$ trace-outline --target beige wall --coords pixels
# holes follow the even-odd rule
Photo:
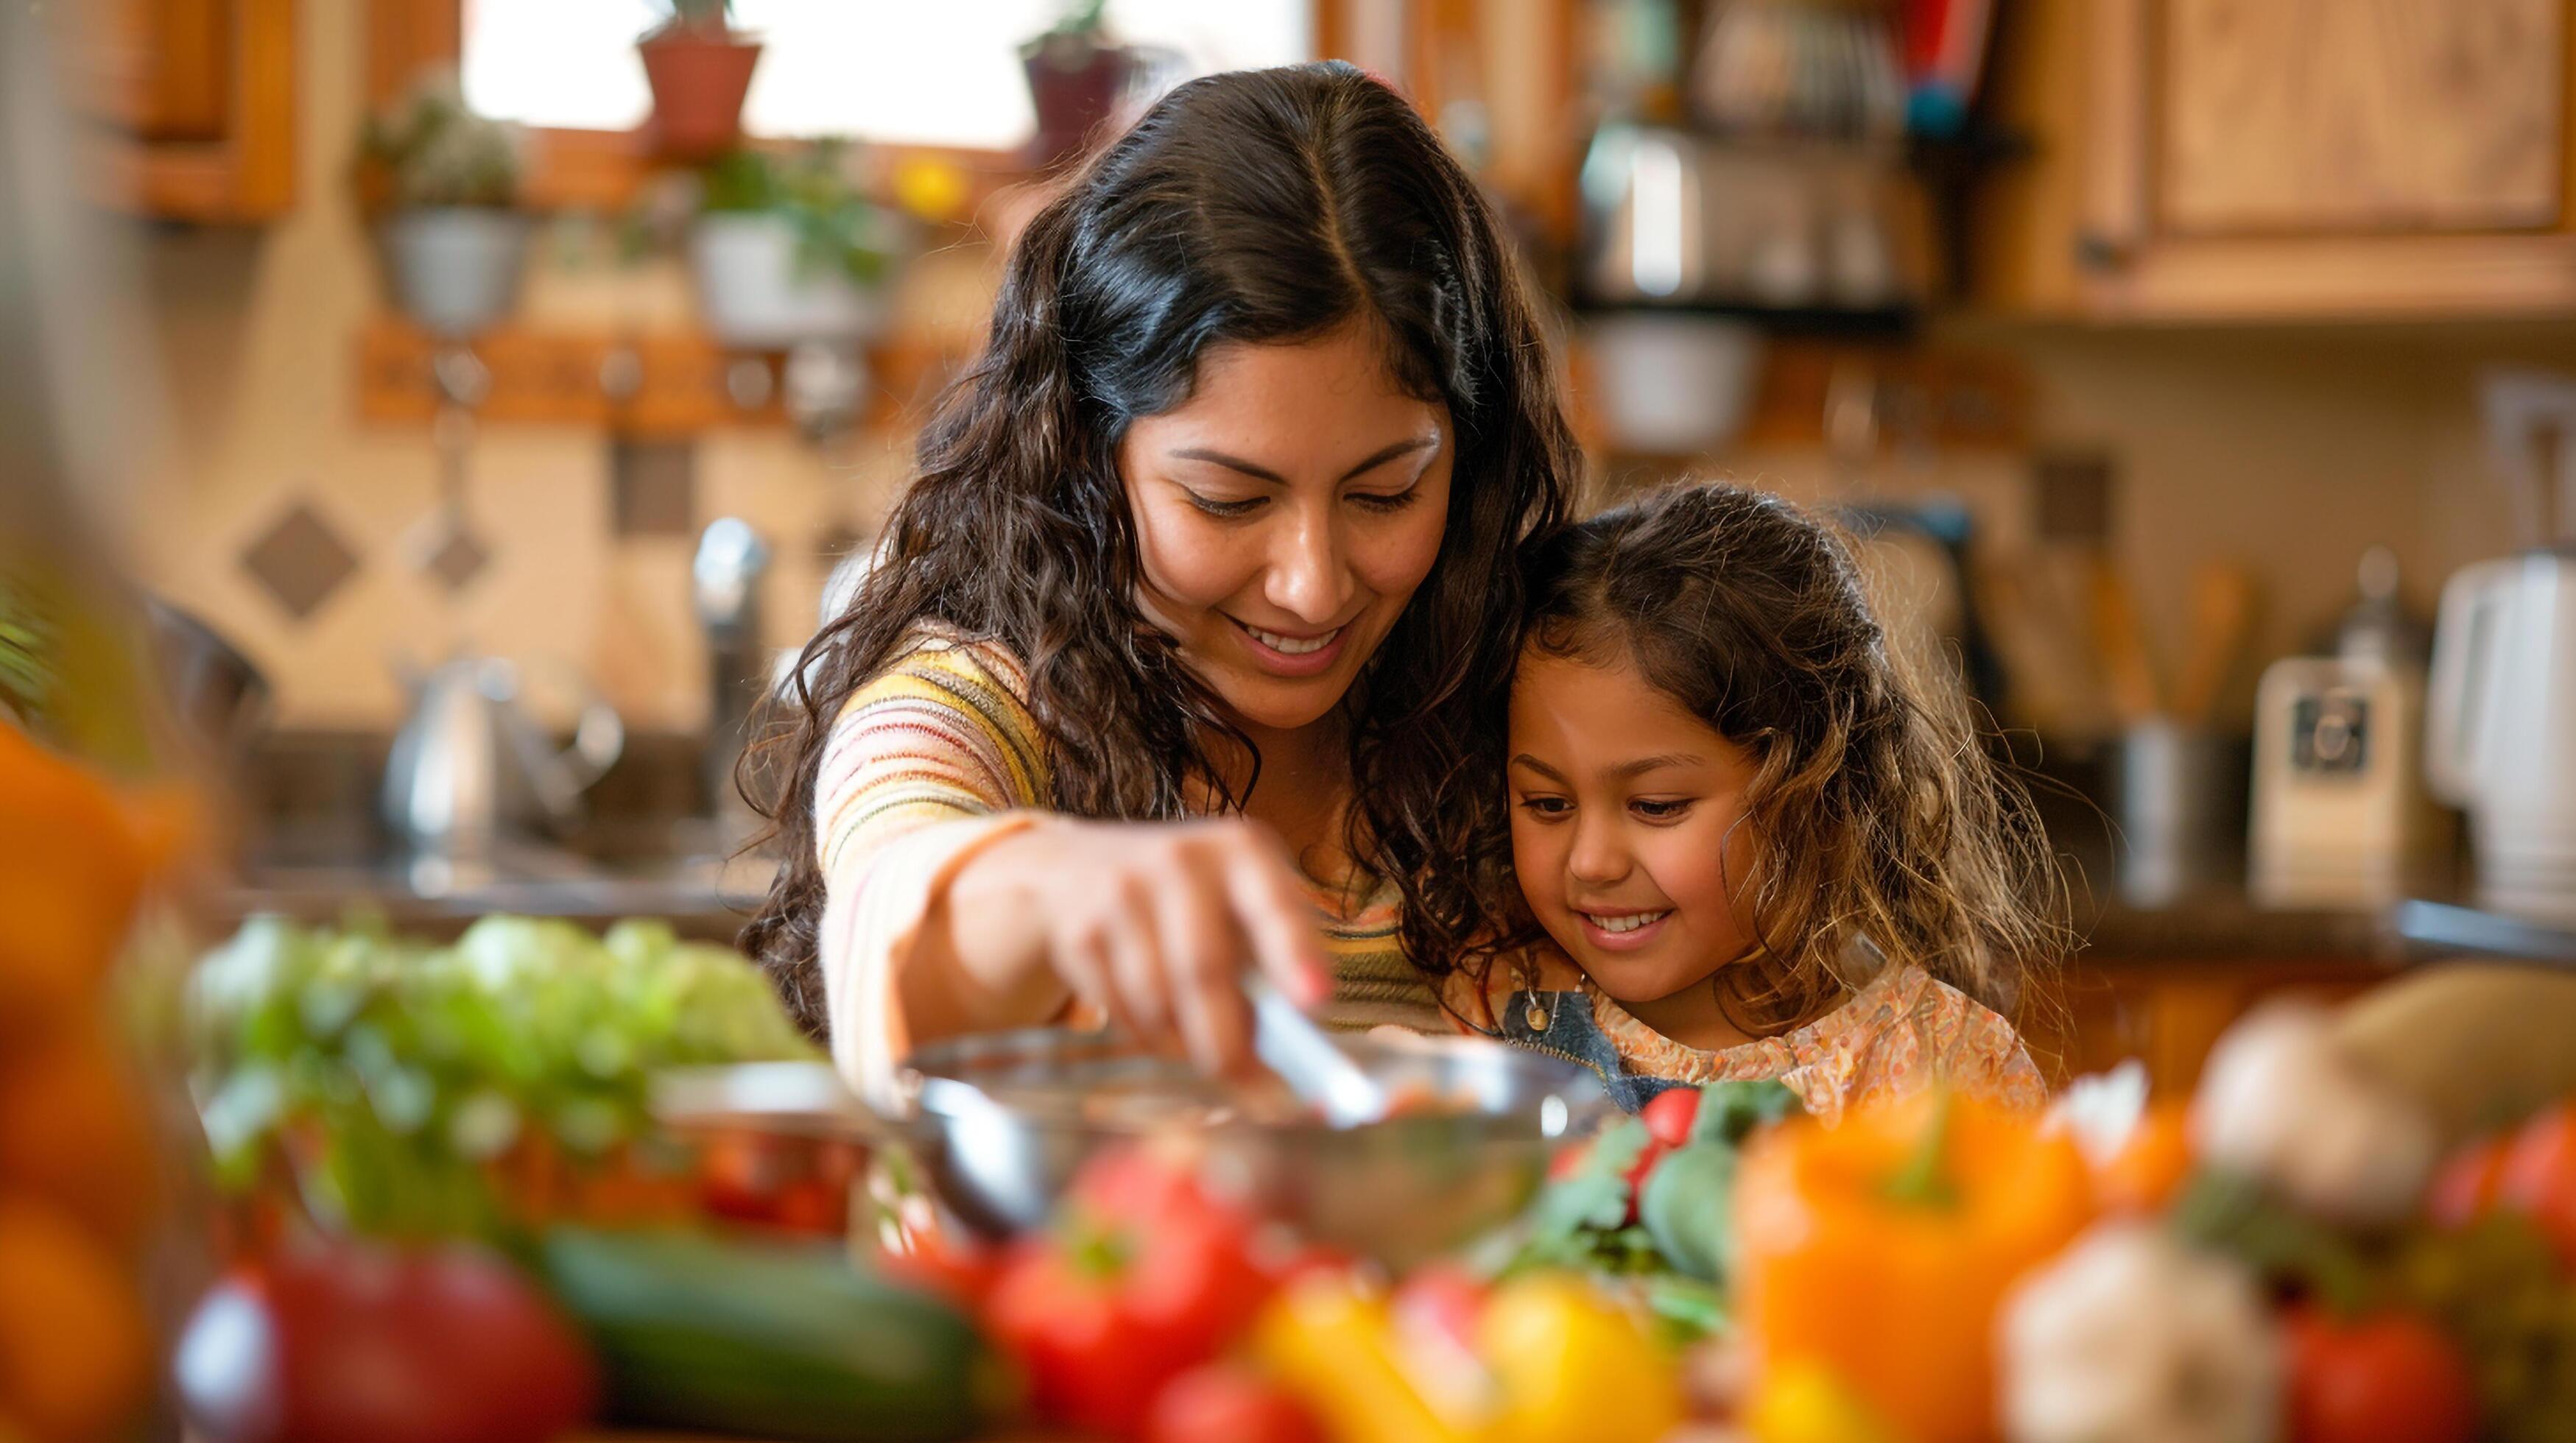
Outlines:
[[[131,547],[145,579],[232,633],[277,679],[282,721],[300,725],[388,725],[402,704],[388,661],[462,646],[567,659],[589,669],[639,722],[687,727],[702,713],[701,653],[686,601],[687,542],[613,540],[607,527],[606,438],[584,429],[491,427],[474,450],[470,505],[497,551],[491,571],[455,600],[405,563],[405,536],[431,512],[437,470],[424,430],[359,425],[350,391],[354,337],[377,305],[370,259],[342,175],[358,122],[364,6],[305,4],[303,204],[289,220],[255,234],[170,234],[149,241],[141,288],[170,409],[136,501]],[[2544,361],[2576,372],[2576,337],[2523,329],[2102,332],[1963,324],[1958,339],[2008,348],[2028,360],[2042,385],[2042,429],[2051,442],[2105,448],[2121,466],[2120,552],[2134,572],[2160,646],[2176,646],[2190,569],[2201,558],[2233,554],[2255,564],[2269,594],[2260,642],[2267,655],[2285,652],[2344,603],[2356,556],[2375,541],[2395,546],[2421,599],[2453,565],[2506,547],[2502,502],[2482,477],[2473,381],[2490,358]],[[787,644],[808,626],[820,576],[810,542],[834,522],[865,525],[903,472],[902,443],[878,437],[828,457],[777,431],[716,434],[700,447],[700,515],[745,514],[782,552],[767,599],[774,638]],[[240,569],[240,552],[298,496],[310,499],[362,554],[361,573],[307,622],[289,620]],[[670,271],[613,274],[556,262],[557,244],[531,281],[530,309],[580,322],[647,324],[685,312],[686,286]],[[1963,489],[2013,527],[2020,461],[1982,457],[1893,484]],[[1814,489],[1825,472],[1813,456],[1739,458],[1749,474]],[[982,262],[949,257],[939,306],[973,305]]]

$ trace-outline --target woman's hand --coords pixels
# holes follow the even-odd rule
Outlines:
[[[1068,994],[1091,1004],[1132,1035],[1157,1044],[1177,1039],[1199,1066],[1213,1072],[1238,1070],[1251,1060],[1250,1014],[1241,979],[1256,968],[1292,999],[1312,1008],[1330,994],[1331,972],[1320,943],[1317,914],[1277,838],[1256,823],[1235,819],[1163,824],[1094,822],[1058,817],[996,844],[961,870],[945,897],[945,923],[926,930],[946,937],[946,961],[981,996],[1056,1010]],[[958,1030],[1035,1018],[960,1018]],[[915,956],[913,970],[940,965],[936,956]]]

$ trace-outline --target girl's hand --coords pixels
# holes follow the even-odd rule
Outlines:
[[[1132,1035],[1157,1044],[1178,1038],[1196,1064],[1212,1073],[1238,1070],[1251,1062],[1250,1013],[1241,977],[1256,967],[1289,997],[1310,1008],[1329,995],[1332,976],[1319,939],[1319,918],[1279,841],[1260,825],[1239,819],[1157,824],[1093,822],[1057,817],[997,846],[961,875],[948,901],[957,926],[968,927],[980,908],[1008,908],[1024,918],[1045,970]]]

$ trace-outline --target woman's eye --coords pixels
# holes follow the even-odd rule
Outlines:
[[[1647,820],[1660,821],[1676,820],[1687,813],[1692,803],[1686,799],[1637,799],[1630,803],[1631,810]]]
[[[1266,503],[1268,498],[1256,497],[1237,500],[1224,500],[1206,496],[1184,487],[1184,493],[1192,506],[1207,515],[1220,518],[1233,518],[1248,515]]]
[[[1400,511],[1410,506],[1419,497],[1420,489],[1418,484],[1396,493],[1353,493],[1349,499],[1355,503],[1371,510],[1387,513]]]
[[[1524,799],[1520,806],[1535,817],[1552,819],[1570,813],[1572,809],[1570,802],[1565,798],[1552,796],[1534,796]]]

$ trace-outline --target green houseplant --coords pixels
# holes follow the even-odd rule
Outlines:
[[[652,132],[657,146],[667,154],[695,160],[718,154],[734,143],[740,134],[740,115],[762,47],[730,26],[731,0],[662,0],[664,21],[638,39],[638,48],[655,105]]]
[[[824,140],[782,152],[743,149],[728,153],[706,168],[689,244],[703,311],[710,331],[726,345],[755,349],[783,348],[808,340],[864,340],[881,323],[881,287],[902,241],[897,217],[871,200],[856,178],[863,154],[845,142]]]
[[[361,140],[358,184],[362,203],[379,215],[378,232],[387,278],[396,303],[422,326],[443,336],[460,337],[486,328],[507,314],[516,304],[532,224],[516,206],[521,172],[521,134],[517,127],[475,114],[466,104],[452,72],[427,76],[399,106],[368,121]]]

